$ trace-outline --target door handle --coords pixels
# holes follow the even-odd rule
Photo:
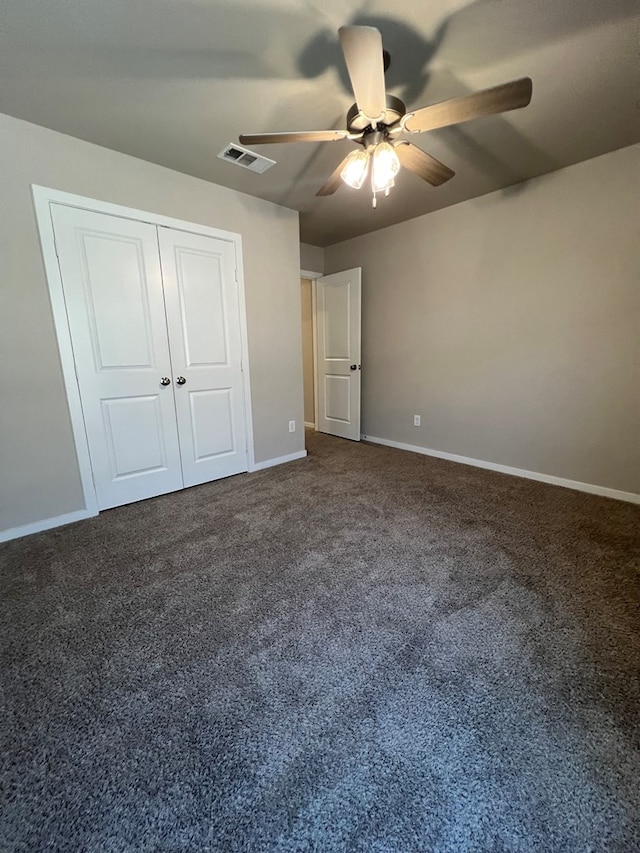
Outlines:
[[[164,386],[168,386],[171,382],[170,378],[166,377],[163,377],[160,382],[161,385]]]
[[[352,364],[351,366],[350,364],[350,370],[354,371],[357,370],[357,366],[356,364]]]
[[[176,379],[176,384],[181,386],[185,384],[186,383],[186,379],[184,377],[180,376]]]

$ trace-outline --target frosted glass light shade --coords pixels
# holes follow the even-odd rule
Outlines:
[[[365,179],[368,170],[369,160],[369,154],[365,149],[360,149],[354,151],[349,155],[341,172],[341,177],[345,183],[356,189],[361,187]]]
[[[375,147],[372,158],[372,189],[374,193],[382,191],[393,185],[393,181],[400,168],[400,162],[396,153],[392,145],[387,142],[381,142]]]

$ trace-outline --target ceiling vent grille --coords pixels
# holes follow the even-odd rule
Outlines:
[[[217,156],[222,159],[242,167],[261,174],[274,165],[276,161],[258,154],[234,143],[229,143]]]

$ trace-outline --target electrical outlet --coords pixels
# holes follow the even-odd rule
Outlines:
[[[414,416],[414,426],[418,427],[419,426],[421,425],[421,416],[417,414],[415,415]]]
[[[289,432],[291,433],[295,432],[296,428],[296,425],[295,420],[290,420],[289,423]]]

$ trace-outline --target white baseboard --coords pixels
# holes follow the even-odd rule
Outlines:
[[[0,531],[0,543],[26,536],[85,519],[95,517],[98,513],[85,509],[77,511],[21,526]],[[257,471],[306,457],[307,451],[303,450],[288,455],[256,463],[250,470]]]
[[[254,472],[297,460],[307,456],[307,450],[303,450],[291,454],[255,463],[249,471]]]
[[[50,518],[22,526],[8,529],[0,531],[0,542],[4,542],[47,530],[95,516],[98,514],[83,508],[83,510],[81,510]]]
[[[640,494],[625,492],[595,485],[530,471],[449,453],[403,443],[368,435],[361,435],[363,440],[378,444],[477,467],[571,489],[640,505]]]
[[[304,427],[310,429],[315,429],[315,423],[309,422],[304,422]]]

